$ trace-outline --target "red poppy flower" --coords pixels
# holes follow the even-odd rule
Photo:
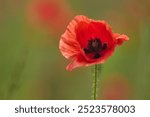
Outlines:
[[[104,85],[102,86],[104,86],[101,91],[101,97],[100,99],[114,100],[118,100],[129,99],[132,95],[133,88],[132,87],[130,83],[126,77],[121,75],[116,75],[105,79],[104,81]]]
[[[121,35],[117,33],[113,33],[110,27],[105,21],[95,20],[90,19],[85,16],[79,15],[81,16],[76,16],[70,23],[67,28],[67,29],[63,35],[61,36],[60,43],[59,47],[61,52],[65,58],[70,59],[72,60],[70,64],[68,65],[66,69],[68,70],[72,70],[74,68],[82,66],[88,66],[94,64],[104,63],[107,58],[113,53],[115,48],[117,45],[121,45],[124,41],[128,40],[128,37],[125,35]]]
[[[65,1],[61,0],[33,0],[29,2],[27,8],[27,17],[30,23],[34,24],[38,26],[43,26],[47,27],[50,31],[55,32],[62,31],[66,25],[66,23],[68,20],[71,14],[67,4]]]

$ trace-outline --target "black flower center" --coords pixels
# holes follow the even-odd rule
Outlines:
[[[103,50],[107,49],[107,44],[106,43],[102,44],[101,40],[98,38],[94,38],[96,39],[90,39],[88,42],[87,48],[85,48],[83,49],[86,55],[87,54],[93,53],[94,54],[93,58],[96,59],[101,57],[100,51],[101,52]]]

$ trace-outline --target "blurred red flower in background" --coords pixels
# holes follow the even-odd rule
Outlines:
[[[29,22],[38,26],[43,26],[47,28],[51,31],[56,33],[61,31],[65,29],[67,22],[69,19],[71,13],[65,1],[63,0],[34,0],[30,1],[27,7],[27,12],[28,20],[31,21]]]
[[[105,86],[102,89],[101,95],[101,99],[112,100],[122,100],[129,99],[131,96],[132,92],[132,88],[130,83],[127,78],[121,75],[115,75],[117,76],[112,76],[106,79],[103,84]]]
[[[82,16],[76,16],[70,23],[67,28],[67,29],[63,35],[61,36],[59,48],[64,57],[68,58],[66,59],[70,59],[73,61],[67,66],[67,70],[71,70],[74,68],[82,66],[88,66],[93,64],[104,63],[107,58],[113,53],[115,48],[117,45],[121,45],[124,41],[128,40],[128,37],[125,35],[121,35],[117,33],[113,33],[109,25],[104,21],[97,20],[93,20],[81,15]]]

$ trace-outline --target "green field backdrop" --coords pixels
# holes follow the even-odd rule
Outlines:
[[[69,21],[73,19],[75,15],[85,15],[92,19],[105,20],[111,25],[114,32],[123,33],[129,36],[130,40],[117,48],[114,54],[102,66],[102,70],[99,78],[98,99],[150,99],[150,0],[0,0],[0,99],[35,99],[66,100],[85,100],[91,99],[92,85],[92,76],[91,72],[92,67],[83,67],[75,69],[70,72],[65,69],[69,61],[62,56],[58,47],[61,34],[63,34]]]

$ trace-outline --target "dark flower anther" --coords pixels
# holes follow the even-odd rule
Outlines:
[[[102,56],[98,53],[95,53],[93,58],[96,59],[101,57]]]
[[[104,43],[102,48],[103,50],[107,49],[107,45],[108,44]]]
[[[99,52],[100,49],[102,45],[100,40],[96,38],[97,39],[90,39],[88,42],[87,48],[84,48],[84,52],[87,54],[95,52]]]
[[[102,43],[100,39],[98,38],[94,38],[96,39],[91,39],[88,41],[88,45],[87,48],[85,48],[83,49],[86,55],[87,54],[93,53],[94,54],[93,58],[96,59],[101,57],[100,52],[103,50],[107,49],[107,45],[105,42],[102,46]]]
[[[102,46],[102,44],[100,40],[101,39],[96,38],[94,39],[89,40],[88,45],[88,49],[92,51],[90,52],[99,52]]]

